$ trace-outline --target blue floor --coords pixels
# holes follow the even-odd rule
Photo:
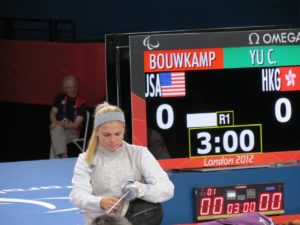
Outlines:
[[[71,159],[49,160],[28,161],[8,163],[0,163],[0,224],[5,225],[83,225],[83,219],[80,211],[71,204],[68,197],[71,189],[71,180],[76,159],[71,157]]]

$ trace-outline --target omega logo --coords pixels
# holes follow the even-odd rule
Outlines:
[[[249,45],[258,45],[262,43],[263,44],[269,45],[272,44],[296,44],[300,43],[300,32],[288,31],[284,32],[270,33],[259,34],[254,32],[255,33],[250,33],[248,37],[249,43]]]

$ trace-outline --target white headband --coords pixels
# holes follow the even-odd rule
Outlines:
[[[125,120],[124,113],[120,112],[107,112],[100,115],[97,115],[95,118],[94,123],[94,127],[99,127],[97,126],[101,125],[106,122],[111,121],[120,121],[124,123],[125,123]]]

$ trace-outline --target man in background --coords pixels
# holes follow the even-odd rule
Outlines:
[[[70,75],[64,77],[63,82],[63,89],[64,93],[61,93],[56,96],[50,111],[50,119],[51,123],[49,127],[50,127],[51,144],[50,153],[50,159],[57,158],[64,158],[68,157],[67,148],[67,144],[72,142],[72,140],[77,138],[80,134],[80,129],[83,123],[84,119],[86,115],[87,106],[85,100],[77,96],[78,88],[78,83],[75,77]]]

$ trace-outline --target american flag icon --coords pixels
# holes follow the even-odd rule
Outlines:
[[[164,73],[159,73],[159,76],[161,88],[161,97],[177,97],[184,96],[186,95],[185,82],[185,73],[183,72],[166,72]]]

